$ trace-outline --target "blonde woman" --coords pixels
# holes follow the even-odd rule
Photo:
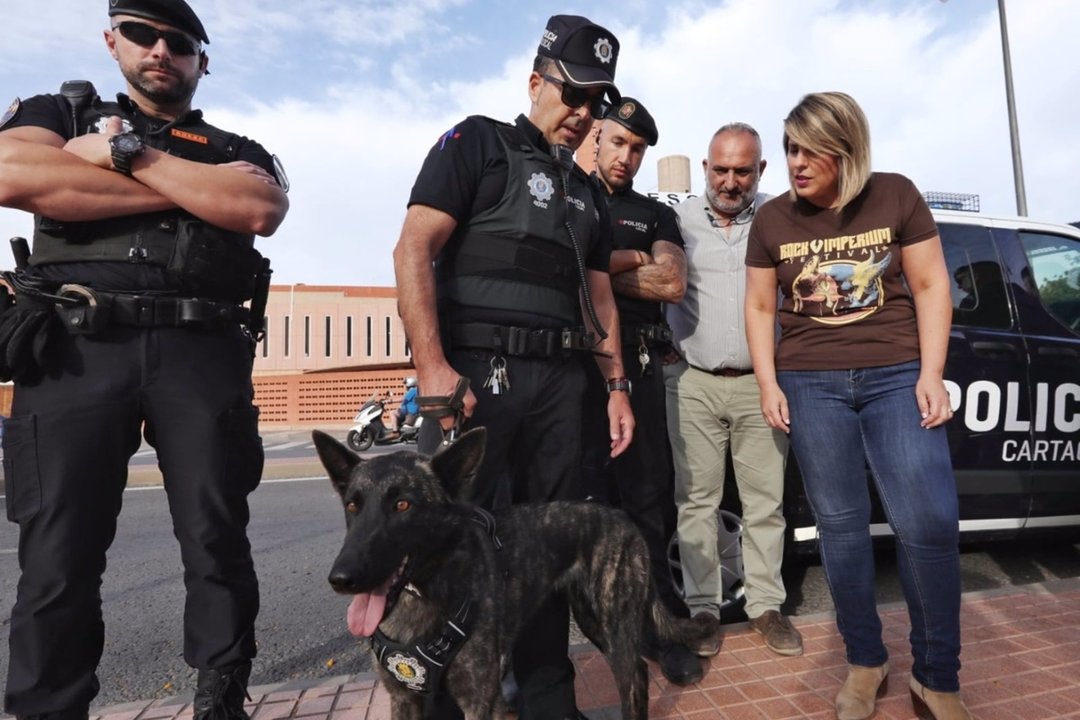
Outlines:
[[[950,283],[935,222],[915,186],[902,175],[871,172],[868,122],[858,104],[847,94],[830,92],[806,95],[785,119],[783,141],[792,191],[761,206],[751,228],[747,253],[746,328],[764,416],[770,426],[788,432],[817,521],[821,553],[849,663],[849,673],[835,701],[840,720],[869,718],[890,671],[875,602],[867,465],[895,536],[901,580],[910,615],[912,655],[911,696],[919,717],[946,720],[970,718],[959,696],[960,606],[957,493],[943,424],[953,416],[943,379],[951,316]],[[778,346],[774,339],[778,314],[781,332]],[[783,301],[777,309],[777,286]]]

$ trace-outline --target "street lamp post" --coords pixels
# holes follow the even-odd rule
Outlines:
[[[1009,48],[1005,4],[1004,0],[998,0],[999,18],[1000,23],[1008,114],[1015,190],[1017,206],[1017,215],[1022,216],[1027,216],[1027,206],[1020,147],[1011,69],[1011,57]],[[944,3],[949,0],[939,0]]]
[[[1005,5],[1004,0],[998,0],[999,15],[1003,55],[1006,91],[1011,143],[1014,180],[1018,216],[1028,216],[1017,120],[1011,68],[1011,60],[1008,39]]]

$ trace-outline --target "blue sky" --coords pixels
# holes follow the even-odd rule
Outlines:
[[[655,2],[598,0],[577,7],[473,0],[291,0],[190,0],[208,30],[211,74],[200,86],[195,102],[215,125],[255,138],[281,157],[290,176],[292,210],[276,236],[259,242],[280,283],[393,285],[391,256],[415,174],[427,150],[440,134],[469,113],[510,119],[529,108],[525,87],[533,55],[548,14],[584,14],[615,32],[623,45],[616,78],[622,92],[644,101],[658,121],[660,141],[647,155],[635,187],[646,192],[656,187],[656,160],[671,153],[689,156],[694,193],[702,190],[701,160],[713,130],[732,119],[750,122],[762,133],[769,165],[761,189],[778,194],[787,188],[779,142],[783,115],[808,91],[845,90],[861,102],[871,121],[875,169],[905,172],[924,190],[978,193],[984,212],[1016,213],[996,1],[992,0],[749,0]],[[1074,122],[1080,111],[1079,1],[1075,0],[1007,0],[1009,32],[1029,213],[1040,220],[1080,221],[1076,174],[1080,157]],[[105,0],[5,0],[6,42],[0,46],[0,102],[57,90],[64,79],[89,78],[104,96],[123,89],[119,73],[104,47],[100,32],[107,24]],[[0,235],[29,234],[32,225],[25,214],[0,209]]]

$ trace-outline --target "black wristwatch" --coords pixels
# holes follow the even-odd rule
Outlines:
[[[628,396],[632,394],[632,385],[630,380],[624,377],[623,377],[606,380],[606,388],[608,393],[618,391],[622,391],[626,392]]]
[[[145,152],[145,145],[139,136],[130,132],[113,135],[109,140],[111,148],[111,157],[114,167],[117,171],[129,176],[131,175],[131,166],[134,159]]]

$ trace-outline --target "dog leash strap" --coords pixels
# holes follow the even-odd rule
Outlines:
[[[450,429],[444,432],[442,445],[448,445],[455,441],[460,433],[464,422],[464,398],[470,387],[470,379],[463,376],[458,379],[453,393],[448,396],[428,396],[418,397],[417,401],[421,408],[421,415],[437,422],[443,418],[453,416],[454,424]]]

